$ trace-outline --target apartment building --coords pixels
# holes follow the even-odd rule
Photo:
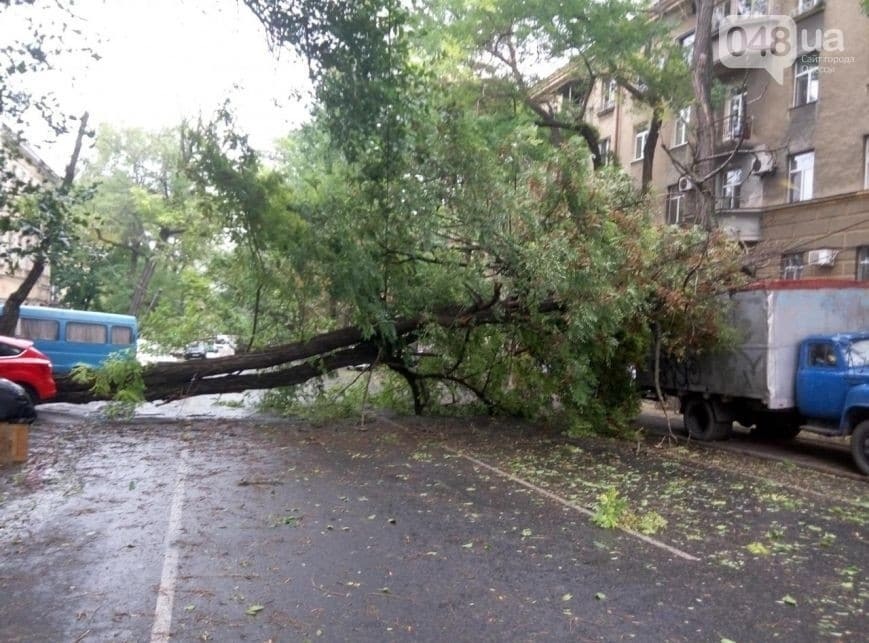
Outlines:
[[[716,160],[723,166],[716,183],[716,222],[746,245],[756,257],[759,278],[844,278],[869,280],[869,18],[861,12],[859,0],[728,0],[717,3],[713,25],[714,74],[725,90],[716,113]],[[602,158],[622,166],[639,185],[650,113],[646,107],[635,103],[612,80],[598,79],[584,117],[599,130]],[[652,188],[661,224],[691,225],[693,192],[689,177],[678,167],[692,165],[694,121],[691,107],[666,116],[654,158]],[[783,16],[793,21],[796,31],[785,35],[795,51],[779,82],[764,69],[745,69],[723,64],[718,55],[718,39],[733,36],[722,31],[728,20],[771,15]],[[671,26],[670,32],[689,58],[696,25],[695,3],[689,0],[659,0],[653,9]],[[557,97],[566,102],[576,77],[568,67],[546,79],[536,89],[538,97]]]
[[[18,142],[13,133],[5,125],[0,125],[0,144],[7,150],[8,162],[12,164],[12,170],[19,180],[28,181],[35,183],[52,182],[59,182],[59,177],[28,147]],[[28,257],[15,261],[0,260],[0,303],[8,298],[21,284],[32,266],[32,262]],[[50,305],[52,301],[50,266],[46,266],[45,270],[30,294],[27,303],[33,305]],[[22,246],[27,240],[18,233],[11,231],[0,234],[0,249]],[[9,215],[0,211],[0,216],[5,217]]]

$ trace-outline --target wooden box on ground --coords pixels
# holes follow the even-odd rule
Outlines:
[[[27,460],[28,450],[29,424],[20,424],[0,423],[0,465],[25,462]]]

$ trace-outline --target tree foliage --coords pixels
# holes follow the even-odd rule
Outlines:
[[[553,25],[545,40],[550,51],[569,52],[592,65],[593,73],[623,73],[626,84],[641,72],[642,61],[591,52],[583,43],[602,34],[632,3],[470,3],[472,22],[445,21],[440,33],[449,34],[451,52],[432,46],[433,17],[450,6],[430,2],[422,15],[407,3],[391,0],[247,2],[279,46],[293,47],[307,57],[319,102],[310,123],[284,140],[277,163],[265,164],[235,127],[228,109],[212,121],[184,131],[181,157],[191,188],[183,216],[198,212],[213,244],[184,269],[212,284],[208,308],[231,303],[252,351],[237,357],[147,368],[142,375],[147,398],[295,384],[350,364],[382,364],[406,381],[418,413],[449,400],[473,400],[488,411],[540,417],[557,412],[566,414],[575,428],[607,429],[620,427],[637,404],[631,368],[644,361],[650,344],[676,355],[712,344],[718,335],[720,307],[714,296],[739,283],[739,265],[729,241],[715,234],[654,227],[648,200],[618,167],[593,168],[593,152],[582,128],[564,128],[556,140],[525,101],[519,77],[482,74],[463,63],[476,46],[460,34],[494,38],[502,18],[528,48],[539,26]],[[115,203],[134,203],[139,222],[148,203],[168,216],[172,200],[149,189],[142,195],[121,180]],[[647,92],[669,83],[667,65],[647,69]],[[648,25],[638,22],[627,27],[622,44],[639,42]],[[259,370],[221,378],[209,376],[244,369]],[[515,10],[506,17],[491,7]]]
[[[286,140],[282,165],[267,170],[225,117],[189,135],[189,161],[205,210],[220,219],[242,261],[234,265],[248,277],[256,318],[285,323],[255,327],[273,341],[282,336],[316,348],[317,361],[262,376],[276,383],[357,361],[383,363],[406,379],[419,411],[437,403],[458,387],[492,411],[537,415],[551,412],[554,398],[579,426],[618,426],[636,402],[629,369],[644,358],[653,324],[676,351],[706,344],[715,336],[718,308],[708,297],[734,283],[739,269],[725,240],[696,233],[661,230],[651,225],[647,203],[617,168],[591,172],[591,154],[584,138],[570,131],[555,146],[531,110],[518,109],[514,92],[492,93],[490,79],[430,73],[434,53],[424,46],[426,36],[403,3],[365,1],[346,3],[248,3],[264,21],[277,44],[293,46],[308,57],[320,102],[312,123]],[[318,344],[321,336],[303,338],[347,322],[338,344]],[[306,323],[291,326],[290,309]],[[289,292],[295,283],[302,287],[295,299]]]
[[[74,214],[75,206],[87,200],[91,193],[90,187],[75,183],[77,164],[83,141],[89,134],[87,112],[79,119],[64,114],[50,94],[33,94],[22,80],[52,69],[53,60],[61,55],[68,55],[73,48],[68,41],[81,33],[72,26],[76,19],[65,3],[56,3],[61,17],[45,21],[44,6],[29,0],[7,0],[0,3],[0,18],[10,17],[13,12],[23,12],[25,29],[7,39],[0,48],[0,187],[0,231],[7,233],[1,259],[7,272],[25,274],[18,288],[7,297],[0,320],[0,333],[10,335],[14,332],[20,308],[40,279],[49,263],[68,252],[76,240],[83,221]],[[35,119],[40,120],[57,136],[78,120],[78,130],[70,159],[63,177],[58,177],[27,150],[20,128]],[[80,51],[95,55],[84,47]],[[17,129],[11,129],[6,123],[14,124]]]

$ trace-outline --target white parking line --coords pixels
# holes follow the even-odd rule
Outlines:
[[[155,612],[155,617],[150,639],[152,643],[164,642],[169,641],[171,629],[172,615],[179,560],[179,550],[176,544],[181,528],[183,503],[188,467],[186,453],[182,451],[180,458],[167,528],[165,536],[165,549],[163,565]]]
[[[565,506],[590,517],[595,513],[587,508],[572,502],[567,499],[508,472],[488,464],[462,451],[441,443],[440,447],[466,460],[479,467],[484,468]],[[663,542],[622,526],[617,528],[633,537],[653,546],[666,551],[682,559],[690,561],[699,561],[699,558]],[[381,420],[408,433],[414,433],[411,429],[391,419],[381,416]]]
[[[460,450],[453,449],[445,445],[440,445],[444,449],[457,455],[482,468],[489,470],[515,483],[523,486],[556,502],[577,511],[590,517],[594,515],[593,511],[570,501],[554,493],[540,487],[532,483],[468,455]],[[635,531],[624,527],[617,527],[622,531],[646,543],[669,552],[674,555],[685,560],[696,561],[700,559],[668,544]]]

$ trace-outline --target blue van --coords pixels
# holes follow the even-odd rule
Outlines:
[[[110,354],[120,351],[127,351],[134,355],[138,336],[137,320],[134,316],[118,314],[22,305],[15,335],[33,341],[36,348],[51,359],[54,373],[60,375],[67,374],[75,364],[83,363],[92,366],[99,366]]]

